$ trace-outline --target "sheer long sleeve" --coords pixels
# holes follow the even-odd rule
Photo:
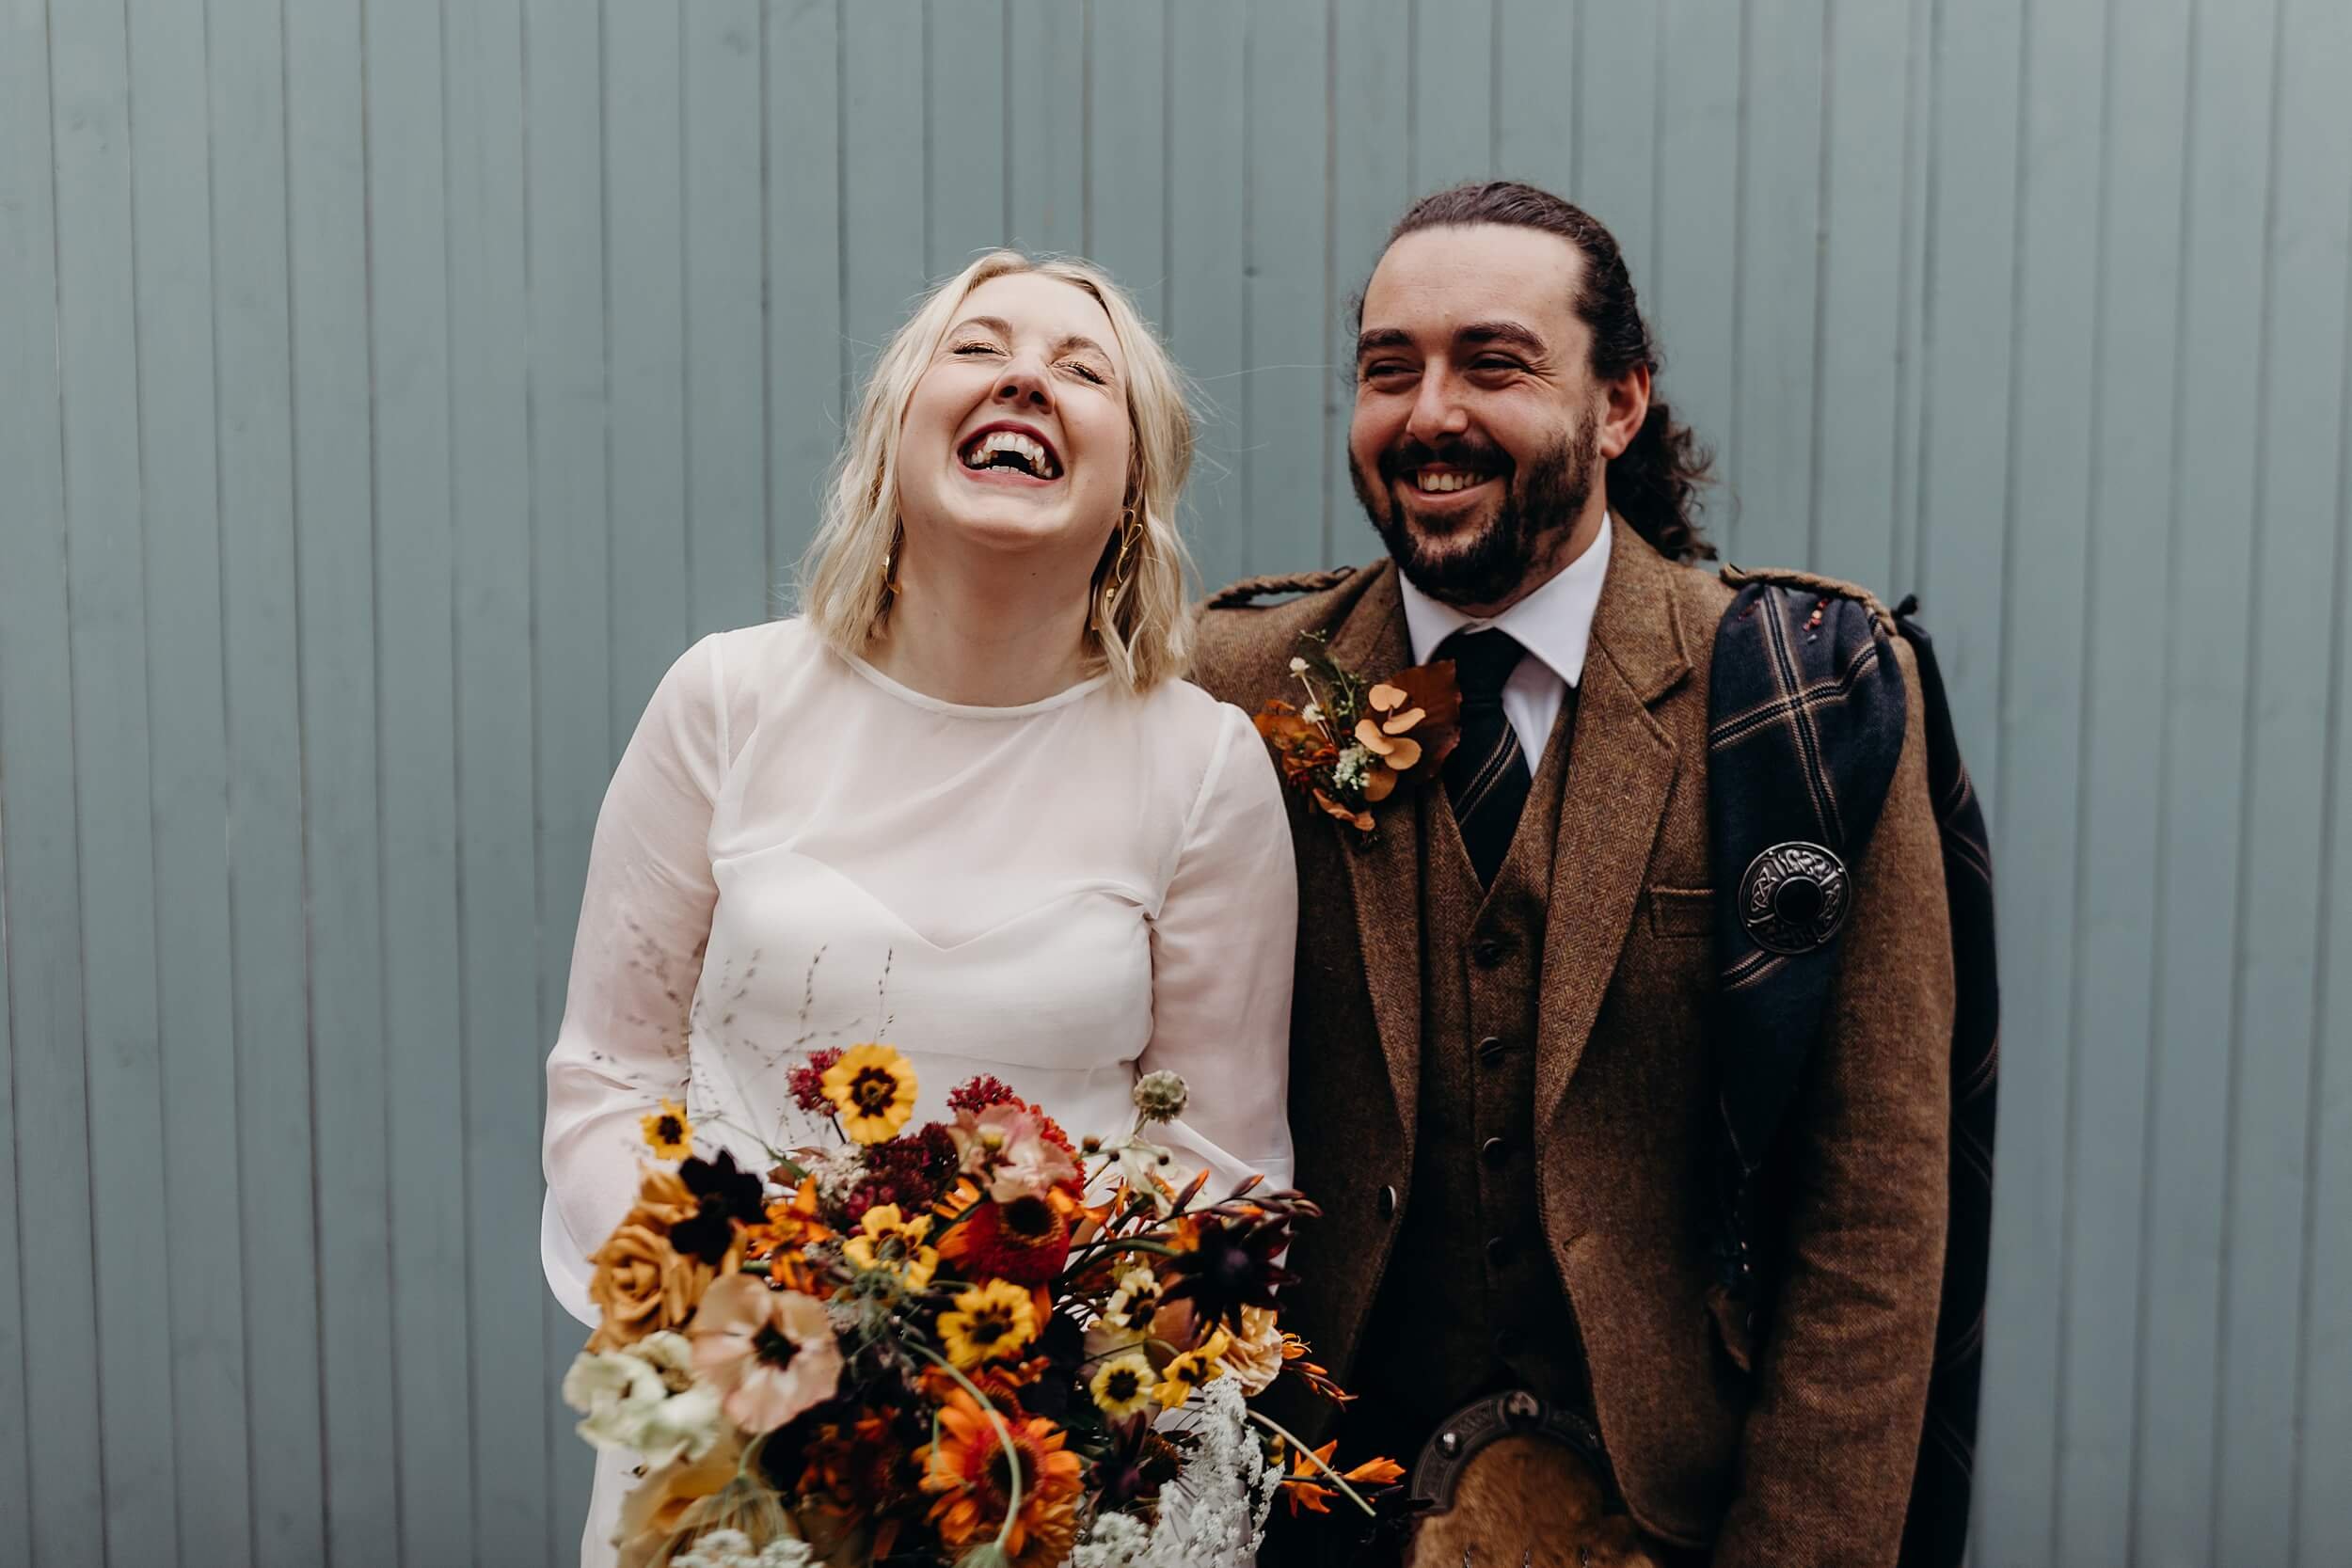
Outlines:
[[[710,637],[683,654],[660,682],[616,768],[596,824],[560,1033],[548,1059],[543,1167],[548,1188],[542,1228],[543,1268],[558,1301],[585,1323],[596,1321],[586,1296],[587,1259],[626,1212],[636,1187],[643,1146],[639,1119],[663,1096],[683,1099],[689,1075],[688,1025],[716,895],[707,844],[712,807],[726,758],[726,713],[717,640]]]
[[[1174,1070],[1190,1087],[1189,1107],[1166,1138],[1184,1165],[1211,1169],[1213,1185],[1260,1172],[1271,1187],[1288,1187],[1293,1178],[1293,1147],[1286,1111],[1297,895],[1288,819],[1273,768],[1246,717],[1228,706],[1202,792],[1187,824],[1177,866],[1152,927],[1152,1033],[1138,1070]]]

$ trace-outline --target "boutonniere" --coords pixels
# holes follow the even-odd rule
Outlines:
[[[1393,796],[1401,784],[1433,778],[1457,741],[1460,701],[1451,659],[1412,667],[1372,681],[1330,659],[1322,638],[1310,633],[1288,667],[1303,691],[1303,703],[1271,699],[1255,717],[1255,725],[1271,746],[1283,778],[1324,812],[1369,838],[1376,826],[1373,809]]]

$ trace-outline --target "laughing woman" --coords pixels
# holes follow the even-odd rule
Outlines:
[[[992,1073],[1075,1129],[1123,1132],[1136,1077],[1170,1068],[1193,1087],[1187,1117],[1168,1130],[1179,1156],[1227,1178],[1256,1170],[1287,1186],[1292,1154],[1284,1095],[1296,899],[1284,804],[1248,719],[1177,677],[1186,656],[1184,560],[1174,514],[1193,439],[1177,372],[1122,292],[1091,265],[993,252],[933,293],[882,351],[855,416],[805,568],[800,617],[705,638],[662,680],[615,772],[596,830],[563,1026],[548,1064],[543,1265],[562,1304],[592,1324],[587,1257],[620,1220],[637,1188],[641,1117],[668,1097],[757,1169],[759,1142],[794,1143],[787,1072],[806,1049],[886,1039],[912,1060],[920,1083],[915,1120],[946,1116],[945,1091],[974,1074]],[[583,1562],[611,1562],[626,1470],[605,1454],[583,1542]]]

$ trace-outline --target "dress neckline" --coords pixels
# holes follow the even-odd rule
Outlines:
[[[1081,700],[1104,686],[1110,677],[1106,670],[1044,698],[1022,705],[993,705],[951,703],[919,691],[893,678],[856,655],[842,655],[845,663],[889,697],[924,711],[950,717],[995,721],[1022,719],[1065,706]]]

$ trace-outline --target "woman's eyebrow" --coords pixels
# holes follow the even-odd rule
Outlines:
[[[960,322],[950,329],[952,333],[974,327],[985,329],[1000,337],[1010,337],[1011,331],[1009,324],[1002,318],[992,316],[976,316]]]

